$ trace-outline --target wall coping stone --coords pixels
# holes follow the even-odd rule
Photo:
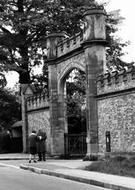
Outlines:
[[[135,88],[135,66],[130,66],[129,68],[128,66],[126,70],[125,68],[119,71],[107,72],[105,74],[101,74],[97,76],[97,95],[103,94],[111,92],[120,91],[126,89]]]
[[[27,97],[26,100],[27,111],[38,109],[40,108],[41,109],[42,108],[49,107],[49,100],[48,96],[44,93],[40,94],[38,94]]]

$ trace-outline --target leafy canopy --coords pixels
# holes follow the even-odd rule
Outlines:
[[[11,125],[19,119],[20,107],[20,106],[16,99],[15,95],[12,94],[10,90],[3,88],[1,88],[0,91],[0,110],[1,108],[0,115],[0,128],[7,128],[7,129],[11,127]]]
[[[85,1],[81,0],[72,0],[67,1],[61,0],[1,0],[0,3],[0,62],[1,70],[9,70],[18,71],[20,78],[20,83],[26,83],[30,82],[30,74],[31,70],[35,65],[39,65],[44,59],[44,55],[41,46],[43,41],[46,43],[45,37],[50,33],[55,32],[65,31],[68,35],[72,35],[80,31],[80,19],[82,12],[86,7],[91,6],[94,0]]]
[[[86,9],[95,7],[99,7],[95,0],[67,0],[69,1],[61,0],[1,0],[0,3],[0,71],[15,71],[19,73],[19,83],[31,83],[31,72],[34,66],[39,65],[45,61],[46,57],[42,48],[43,46],[46,47],[46,36],[50,33],[55,32],[59,32],[64,31],[68,36],[72,36],[76,33],[80,32],[81,28],[82,19],[82,15]],[[107,16],[107,23],[106,27],[107,31],[107,41],[108,39],[107,59],[113,64],[118,65],[122,62],[117,63],[117,59],[122,55],[122,48],[128,44],[122,43],[115,39],[112,34],[116,32],[117,28],[117,25],[121,19],[121,17],[113,18],[112,14]],[[102,8],[106,5],[101,5]]]

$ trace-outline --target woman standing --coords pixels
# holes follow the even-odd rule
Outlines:
[[[36,131],[34,130],[32,130],[32,132],[29,136],[29,150],[30,154],[29,158],[29,162],[30,164],[33,156],[33,161],[36,162],[36,158],[37,148],[37,143],[36,145],[37,141]]]

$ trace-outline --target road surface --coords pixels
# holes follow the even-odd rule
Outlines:
[[[37,174],[27,170],[23,170],[19,168],[20,162],[21,161],[7,161],[1,162],[0,160],[0,190],[44,190],[107,190],[107,189],[94,186],[91,186],[91,185],[73,181],[51,176],[46,175],[42,174]]]

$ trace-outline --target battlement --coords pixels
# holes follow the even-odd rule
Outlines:
[[[102,75],[99,75],[97,78],[97,95],[99,95],[107,93],[119,91],[128,89],[133,88],[135,88],[135,66],[131,66],[126,69],[124,69],[120,71],[115,71],[111,73],[108,72]]]
[[[68,53],[80,47],[81,47],[81,43],[83,42],[83,34],[82,32],[70,38],[66,38],[66,39],[58,43],[57,48],[57,57],[59,57],[63,56],[63,55]]]
[[[49,107],[49,99],[46,94],[37,94],[39,95],[35,95],[27,97],[26,102],[27,107],[27,111],[29,111],[38,109],[45,108]]]

